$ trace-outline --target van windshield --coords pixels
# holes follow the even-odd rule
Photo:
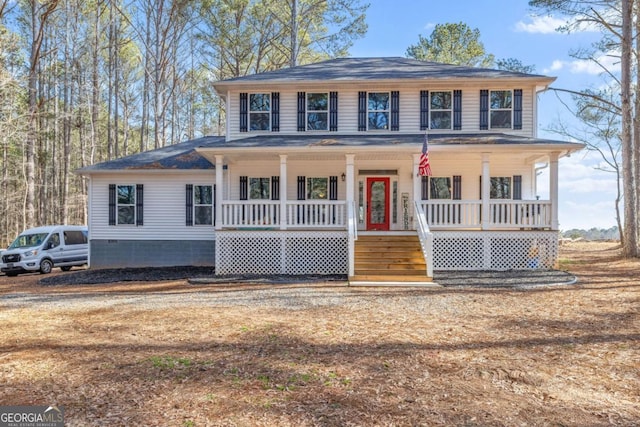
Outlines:
[[[38,246],[44,242],[47,237],[49,233],[36,233],[34,234],[27,234],[19,235],[9,247],[8,249],[13,249],[34,247]]]

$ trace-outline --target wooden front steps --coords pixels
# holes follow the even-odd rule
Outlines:
[[[363,284],[368,283],[420,284],[432,282],[432,278],[426,276],[426,266],[419,240],[417,235],[383,234],[370,235],[360,234],[355,243],[355,275],[349,278],[350,284],[357,283]]]

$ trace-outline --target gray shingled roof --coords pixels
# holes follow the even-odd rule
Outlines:
[[[207,148],[224,150],[229,148],[233,149],[246,148],[252,151],[262,148],[310,147],[334,147],[338,148],[349,147],[419,147],[424,138],[424,133],[412,134],[347,135],[313,134],[282,135],[276,134],[258,135],[238,140],[226,142],[224,137],[208,136],[94,165],[77,170],[78,174],[89,174],[96,172],[131,170],[212,170],[216,167],[197,152],[195,148]],[[429,142],[431,146],[488,145],[556,145],[560,148],[573,151],[583,148],[582,144],[553,140],[509,135],[496,133],[434,134],[429,133]]]
[[[214,85],[224,85],[240,83],[274,83],[310,81],[342,81],[361,80],[365,81],[380,80],[413,80],[462,78],[467,79],[523,78],[552,81],[554,79],[547,76],[491,69],[453,65],[398,57],[384,57],[380,58],[339,58],[316,63],[224,80],[215,83]]]
[[[217,137],[209,136],[188,141],[124,157],[117,159],[96,164],[82,168],[77,170],[76,173],[83,174],[99,171],[120,170],[136,170],[145,169],[149,170],[160,169],[185,170],[216,169],[211,163],[194,150],[198,147],[211,145],[215,146],[224,141],[225,137]]]

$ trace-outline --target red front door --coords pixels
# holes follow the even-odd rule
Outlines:
[[[389,194],[390,178],[386,177],[372,177],[367,179],[367,230],[389,230]]]

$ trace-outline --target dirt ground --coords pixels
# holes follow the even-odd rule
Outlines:
[[[567,243],[561,247],[560,267],[578,276],[577,284],[530,289],[462,288],[420,289],[394,288],[349,288],[332,283],[272,285],[189,285],[185,280],[68,286],[40,286],[40,275],[0,276],[0,405],[58,405],[64,407],[66,426],[435,426],[640,426],[640,260],[621,260],[616,243]]]

